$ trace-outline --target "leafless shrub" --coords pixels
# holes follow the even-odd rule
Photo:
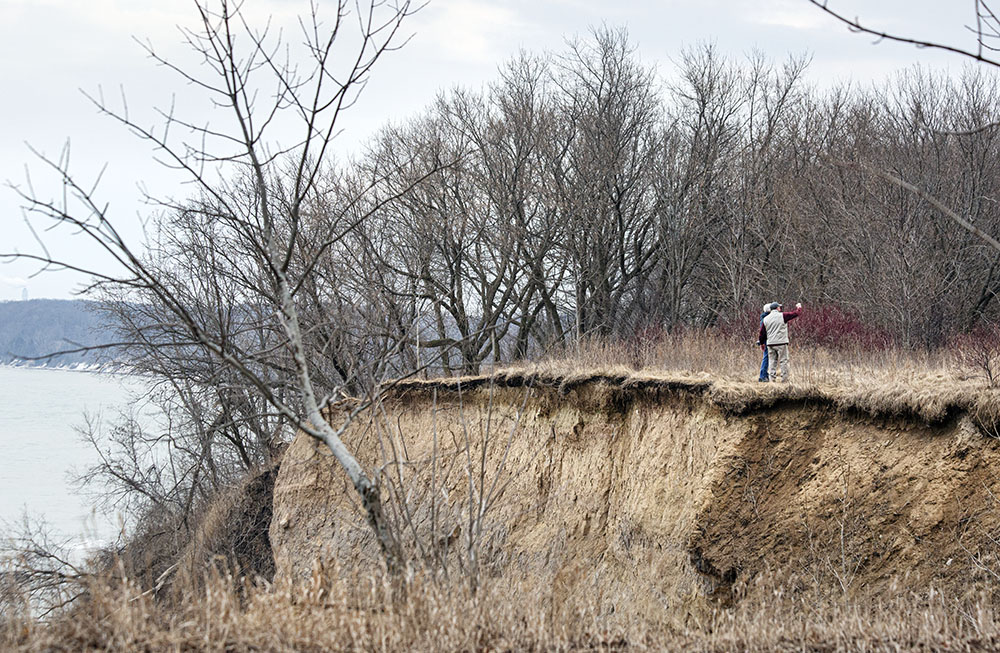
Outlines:
[[[1,614],[11,618],[27,615],[44,618],[63,609],[87,593],[86,583],[97,569],[88,553],[74,546],[70,540],[57,539],[45,523],[25,516],[19,524],[4,526],[8,534],[0,549],[0,569],[3,598]]]
[[[1000,327],[995,323],[991,322],[981,326],[968,335],[956,340],[954,344],[959,364],[984,380],[989,387],[994,388],[1000,384]]]
[[[474,590],[487,578],[501,574],[503,569],[505,534],[501,524],[509,517],[505,497],[506,490],[528,471],[525,467],[534,458],[512,465],[508,455],[516,438],[521,437],[520,426],[532,389],[530,385],[518,390],[521,395],[520,403],[513,412],[501,405],[495,396],[501,391],[493,382],[476,389],[477,397],[486,392],[485,408],[478,405],[478,399],[467,407],[463,397],[468,393],[458,386],[457,397],[458,423],[440,423],[437,418],[437,391],[432,391],[433,417],[429,435],[429,450],[423,432],[410,432],[403,427],[402,415],[380,403],[371,420],[377,450],[379,481],[386,493],[388,523],[403,552],[408,576],[425,574],[427,579],[439,578],[443,583],[464,582]],[[547,443],[539,442],[536,456]]]

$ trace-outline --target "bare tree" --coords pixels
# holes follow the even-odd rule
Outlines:
[[[628,309],[640,298],[641,288],[657,252],[657,234],[650,216],[654,202],[651,169],[658,154],[656,132],[661,114],[652,70],[638,62],[625,30],[595,29],[591,42],[573,41],[562,60],[556,82],[561,92],[560,118],[570,128],[570,140],[550,180],[558,199],[561,219],[567,226],[563,248],[571,277],[576,336],[608,335],[626,330]]]
[[[986,0],[974,0],[974,24],[966,26],[975,38],[976,46],[971,48],[950,45],[942,42],[879,30],[862,23],[860,18],[850,18],[832,9],[827,0],[807,0],[812,4],[853,31],[874,36],[881,39],[948,52],[994,67],[1000,67],[1000,60],[995,55],[1000,49],[1000,18]],[[916,186],[910,181],[883,170],[877,170],[877,174],[887,181],[904,190],[911,192],[932,204],[958,226],[979,237],[996,251],[1000,253],[1000,242],[977,227],[971,222],[943,204],[929,192]],[[969,129],[948,131],[952,135],[960,136],[976,134],[986,130],[994,130],[1000,123],[993,119],[985,124],[978,124]]]
[[[235,377],[265,400],[273,414],[327,445],[350,478],[390,569],[398,558],[397,543],[386,526],[378,487],[341,438],[352,418],[378,398],[379,379],[354,369],[354,379],[338,379],[339,385],[362,381],[367,397],[338,428],[330,424],[323,408],[336,397],[336,389],[318,387],[308,345],[312,327],[303,323],[300,300],[313,283],[316,267],[368,215],[352,213],[360,198],[343,198],[337,218],[317,223],[312,213],[334,144],[341,112],[352,104],[378,59],[401,44],[400,27],[416,8],[406,1],[337,2],[329,16],[315,3],[300,23],[300,41],[292,43],[266,26],[253,25],[240,2],[207,0],[196,3],[198,27],[183,30],[184,38],[203,63],[196,70],[183,68],[146,46],[153,60],[178,74],[180,80],[201,90],[215,107],[212,120],[177,115],[172,109],[161,111],[162,125],[148,128],[124,106],[117,110],[98,96],[94,101],[99,110],[156,147],[164,163],[185,173],[196,193],[189,201],[160,201],[165,213],[193,217],[198,224],[185,244],[203,248],[193,256],[170,262],[138,248],[124,239],[108,206],[70,170],[68,158],[41,160],[63,182],[61,197],[49,200],[31,186],[15,188],[25,203],[29,220],[71,230],[100,247],[111,266],[91,270],[73,260],[57,260],[48,253],[7,255],[39,261],[45,268],[64,267],[92,273],[91,291],[111,291],[121,301],[157,305],[156,319],[134,324],[133,339],[119,344],[166,352],[184,351],[211,360],[216,373],[203,380],[224,390],[227,377]],[[225,306],[218,291],[222,285],[237,303]],[[234,329],[218,327],[234,319],[241,324]],[[184,267],[195,260],[202,268]]]

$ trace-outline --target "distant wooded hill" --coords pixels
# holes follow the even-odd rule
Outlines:
[[[0,363],[8,364],[23,361],[26,365],[69,366],[90,365],[103,362],[103,355],[100,351],[60,355],[46,360],[29,360],[57,352],[111,342],[112,333],[93,309],[93,302],[77,300],[34,299],[36,300],[0,302]]]

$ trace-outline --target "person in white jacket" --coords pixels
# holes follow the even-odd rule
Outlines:
[[[759,335],[758,344],[766,345],[768,357],[768,377],[770,382],[776,382],[779,368],[781,373],[781,382],[788,382],[790,378],[788,348],[789,339],[787,323],[801,316],[802,312],[802,304],[797,302],[795,311],[783,312],[783,306],[779,303],[771,303],[772,310],[762,319]]]

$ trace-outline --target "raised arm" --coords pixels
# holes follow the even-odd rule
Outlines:
[[[782,313],[785,323],[789,322],[801,316],[803,312],[803,309],[801,303],[797,303],[794,311],[784,312]]]

